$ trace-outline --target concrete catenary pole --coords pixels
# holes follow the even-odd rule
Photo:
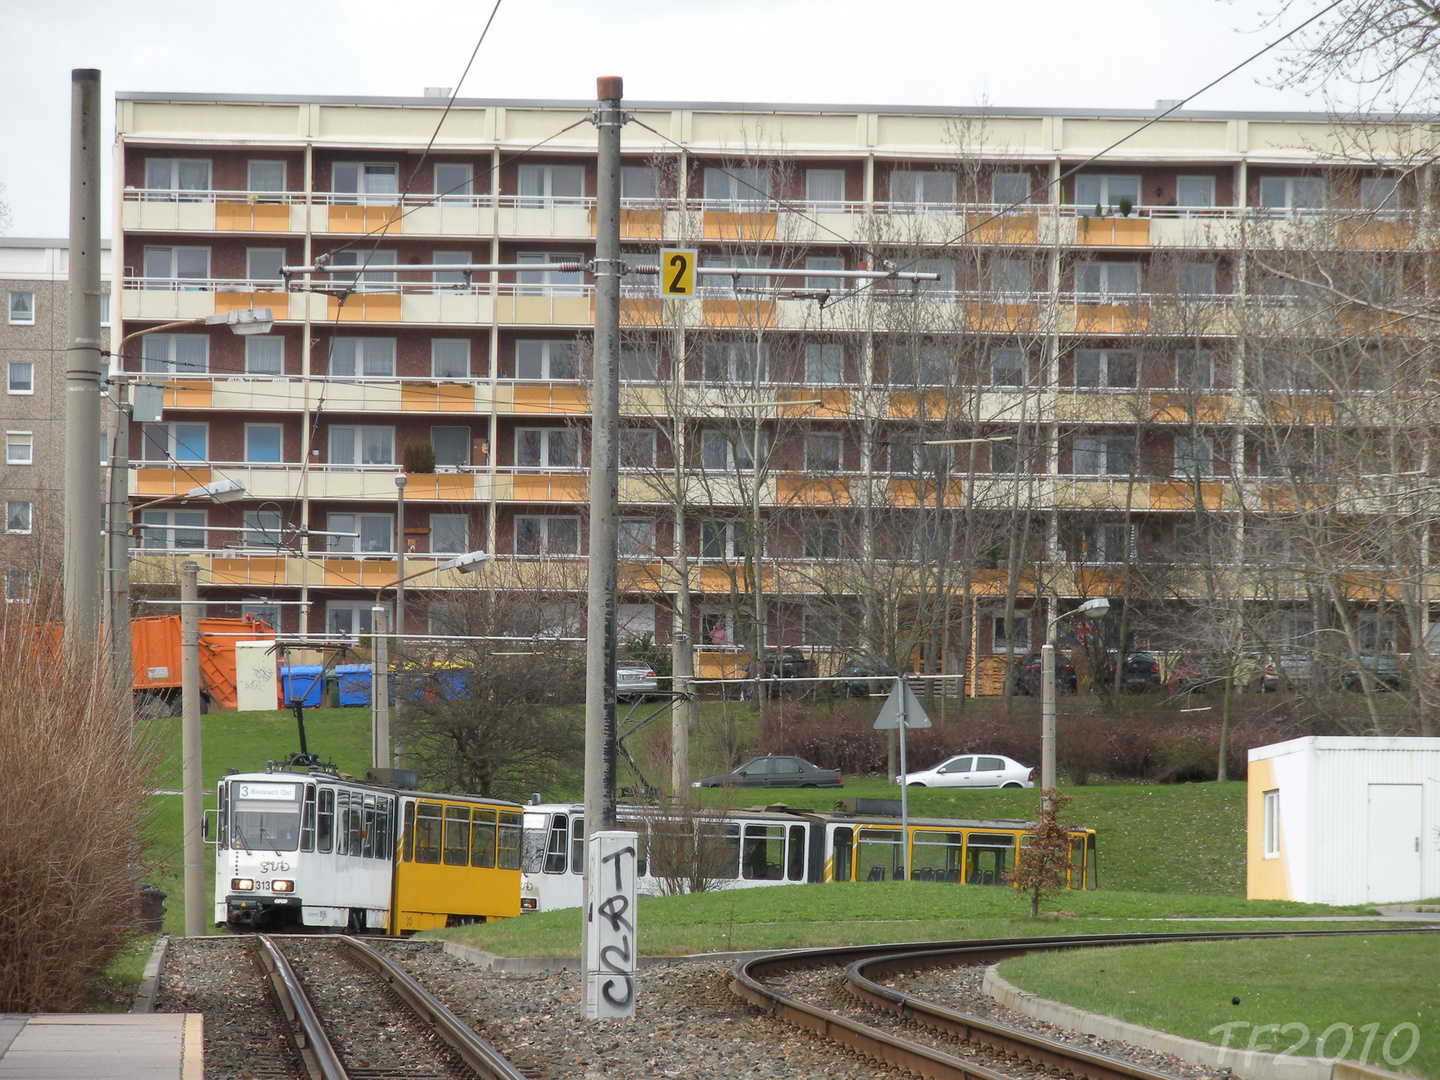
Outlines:
[[[392,729],[394,733],[391,752],[393,760],[393,768],[403,768],[403,745],[400,730],[401,705],[404,694],[403,680],[401,676],[405,626],[405,503],[404,496],[407,479],[405,472],[399,472],[394,479],[397,491],[396,530],[396,574],[394,626],[395,642],[395,681],[396,693],[391,721],[387,728],[387,740]]]
[[[1041,792],[1042,808],[1047,807],[1050,800],[1049,792],[1056,786],[1056,672],[1055,645],[1053,640],[1047,640],[1042,646],[1041,652],[1042,662],[1041,682],[1042,692],[1042,755]],[[1053,638],[1053,621],[1047,636]]]
[[[203,876],[203,803],[200,714],[201,702],[199,646],[198,564],[186,561],[181,567],[182,782],[182,812],[185,933],[188,938],[205,934],[205,890]]]
[[[389,666],[386,615],[384,607],[378,603],[372,609],[372,666],[371,674],[372,718],[372,769],[383,769],[391,767],[390,745],[389,690],[388,670]]]
[[[597,80],[598,169],[592,405],[589,487],[589,531],[584,784],[585,826],[589,833],[616,828],[616,659],[619,393],[619,290],[623,269],[619,240],[620,196],[620,131],[626,119],[621,108],[623,80],[612,76]],[[582,951],[588,942],[588,923],[582,919]],[[592,871],[586,860],[586,888]]]
[[[86,655],[94,655],[101,621],[100,569],[104,564],[101,525],[102,492],[98,440],[101,429],[100,371],[100,287],[101,265],[100,220],[100,171],[101,117],[100,72],[95,69],[73,69],[72,74],[72,104],[68,324],[69,340],[66,363],[66,402],[64,611],[68,644]]]

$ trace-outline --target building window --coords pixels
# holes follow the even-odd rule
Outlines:
[[[621,170],[621,202],[636,203],[653,203],[658,197],[658,184],[657,169],[649,166],[623,166]]]
[[[912,474],[918,472],[930,475],[942,475],[949,472],[952,458],[952,447],[947,445],[927,445],[922,439],[912,435],[895,435],[890,438],[888,446],[889,472],[899,474]]]
[[[143,276],[146,280],[145,288],[176,289],[198,289],[199,285],[185,283],[207,281],[210,276],[210,249],[204,247],[146,246],[143,255]]]
[[[463,266],[471,264],[471,251],[433,251],[432,256],[433,264]],[[433,271],[433,280],[436,284],[463,287],[469,284],[469,274],[466,270],[441,270]]]
[[[32,578],[29,570],[17,569],[5,569],[4,574],[4,598],[6,603],[24,602],[30,599]]]
[[[254,283],[277,283],[283,280],[282,269],[285,263],[285,250],[281,248],[247,248],[246,253],[246,276],[248,281]]]
[[[329,462],[332,467],[353,467],[359,465],[394,465],[394,427],[381,427],[331,426],[329,430]]]
[[[989,265],[989,289],[992,294],[1004,296],[1021,296],[1030,292],[1030,269],[1028,261],[1022,258],[993,258]]]
[[[195,199],[195,195],[186,195],[187,192],[209,191],[211,187],[211,166],[208,160],[162,158],[147,158],[145,162],[145,189],[151,193],[165,193],[161,198],[167,198],[171,201],[189,201]],[[154,194],[146,196],[153,201],[158,197]]]
[[[813,608],[807,607],[802,614],[802,637],[805,644],[822,648],[842,648],[848,636],[843,634],[844,617],[841,613],[829,608]]]
[[[729,432],[711,429],[701,432],[701,466],[708,471],[749,471],[753,469],[752,450],[753,432]],[[761,431],[759,442],[760,458],[764,460],[767,450],[767,434]]]
[[[949,384],[951,377],[951,357],[944,347],[932,345],[909,349],[899,349],[889,354],[890,384],[906,386],[943,386]]]
[[[825,272],[841,271],[845,270],[845,259],[837,256],[808,256],[806,260],[806,269],[818,272],[816,276],[806,276],[804,286],[807,290],[832,292],[840,292],[843,288],[843,279],[839,277],[824,276]]]
[[[328,601],[326,605],[326,632],[329,637],[355,641],[362,636],[371,634],[374,628],[372,619],[373,599],[369,601]],[[390,625],[391,608],[388,603],[384,607],[386,626]]]
[[[1365,177],[1360,180],[1360,205],[1363,210],[1383,216],[1392,214],[1399,209],[1398,192],[1398,180],[1393,177]]]
[[[618,524],[618,552],[621,557],[640,557],[651,556],[655,553],[656,539],[656,524],[653,518],[622,517]]]
[[[1006,620],[1003,615],[993,617],[992,626],[992,652],[1013,654],[1028,653],[1030,649],[1030,621],[1028,612],[1015,611],[1011,620],[1011,634],[1007,637],[1005,630]]]
[[[531,270],[520,270],[516,272],[517,291],[518,295],[577,296],[582,294],[583,272],[578,269],[548,269],[559,264],[574,265],[584,261],[582,256],[573,252],[519,252],[517,261],[521,264],[548,268]]]
[[[991,473],[1013,473],[1017,468],[1028,469],[1029,449],[1028,441],[1022,434],[1017,434],[1008,439],[989,442],[990,468]]]
[[[435,554],[462,554],[469,551],[468,540],[468,517],[463,514],[432,514],[430,520],[429,550]]]
[[[364,337],[335,337],[332,341],[329,365],[329,376],[336,378],[393,378],[395,374],[396,343],[394,338]]]
[[[1136,352],[1126,350],[1094,350],[1082,349],[1076,351],[1075,368],[1075,387],[1080,388],[1133,388],[1137,386],[1138,365]]]
[[[992,175],[992,204],[1002,207],[1028,203],[1031,195],[1031,176],[1026,172],[998,172]]]
[[[158,509],[141,511],[140,547],[144,549],[167,550],[203,550],[206,546],[206,535],[207,513],[202,510],[177,510]]]
[[[1174,445],[1174,456],[1173,469],[1174,475],[1185,477],[1210,477],[1213,471],[1213,449],[1211,441],[1208,437],[1175,436]]]
[[[1278,789],[1263,792],[1262,857],[1266,859],[1272,859],[1280,857]]]
[[[617,605],[616,621],[618,638],[621,642],[639,639],[648,634],[653,638],[656,630],[656,615],[654,606],[649,604],[622,604]]]
[[[993,348],[990,354],[990,382],[992,386],[1003,387],[1024,387],[1028,381],[1026,355],[1023,350],[1014,348]]]
[[[519,467],[576,467],[579,463],[579,440],[577,430],[569,428],[518,428],[515,433],[515,464]]]
[[[100,321],[102,326],[109,326],[111,323],[111,294],[108,292],[102,292],[99,298],[100,302]]]
[[[470,375],[470,343],[468,339],[445,339],[435,338],[431,344],[431,356],[432,378],[441,379],[468,379]]]
[[[27,501],[5,501],[5,532],[12,534],[29,534],[32,530],[32,504]]]
[[[8,393],[13,394],[30,394],[34,392],[33,376],[34,362],[26,361],[9,361],[8,366]]]
[[[282,543],[282,527],[280,511],[261,510],[244,512],[242,519],[246,530],[240,534],[241,546],[246,549],[266,549],[278,551]]]
[[[1140,293],[1140,270],[1138,262],[1089,262],[1076,265],[1075,287],[1078,302],[1098,302],[1117,297],[1134,297]]]
[[[700,540],[700,557],[704,559],[720,559],[731,560],[744,558],[749,548],[749,530],[745,522],[737,521],[719,522],[708,520],[702,522]]]
[[[579,517],[564,516],[522,515],[515,518],[514,531],[515,553],[522,555],[574,555],[579,553]]]
[[[811,212],[843,212],[845,199],[845,171],[838,169],[806,169],[806,200],[808,208]]]
[[[658,379],[658,350],[654,345],[621,347],[619,376],[622,381],[653,382]]]
[[[713,296],[734,296],[738,292],[752,292],[769,288],[770,280],[767,275],[742,273],[747,270],[764,269],[770,266],[769,255],[716,255],[706,254],[701,257],[703,267],[743,272],[726,275],[710,275],[699,277],[698,286],[701,293]]]
[[[473,192],[473,167],[467,163],[435,163],[434,168],[434,192],[442,200],[452,199],[468,201]]]
[[[398,188],[398,166],[393,164],[367,162],[363,163],[337,163],[331,166],[333,202],[341,204],[390,205],[394,203]]]
[[[1069,544],[1069,554],[1072,561],[1086,563],[1122,563],[1135,558],[1138,527],[1127,528],[1122,522],[1081,527],[1071,534]]]
[[[838,472],[842,469],[842,441],[839,433],[808,433],[804,439],[804,466],[806,471],[811,473]]]
[[[247,165],[247,191],[261,193],[269,192],[284,192],[286,188],[286,165],[285,161],[261,160],[248,160]]]
[[[1176,202],[1179,207],[1192,208],[1212,208],[1215,204],[1215,178],[1207,176],[1180,176],[1177,180]]]
[[[933,171],[919,171],[898,169],[891,172],[889,181],[890,203],[891,210],[920,212],[952,206],[956,200],[956,178],[954,173]]]
[[[575,342],[562,340],[539,340],[525,339],[516,342],[516,378],[520,380],[574,380],[578,373],[578,366]]]
[[[839,559],[842,552],[842,540],[840,523],[835,521],[814,521],[803,524],[801,532],[803,558],[811,559]]]
[[[1180,264],[1177,271],[1177,292],[1185,296],[1213,296],[1216,291],[1216,277],[1214,264],[1207,262],[1186,262]]]
[[[1077,214],[1081,216],[1120,211],[1122,207],[1122,199],[1131,209],[1141,204],[1141,183],[1139,175],[1081,174],[1075,178],[1075,205]]]
[[[1179,350],[1176,357],[1176,386],[1184,390],[1208,390],[1214,387],[1214,362],[1213,353],[1209,350]]]
[[[718,211],[748,211],[762,209],[770,200],[770,170],[765,166],[724,168],[711,166],[704,170],[704,209]]]
[[[6,445],[7,451],[6,462],[10,465],[29,465],[33,463],[33,433],[26,431],[6,431]]]
[[[204,423],[143,423],[142,428],[141,460],[148,462],[208,463],[208,425]]]
[[[571,165],[521,165],[519,169],[519,204],[520,208],[541,209],[579,205],[583,198],[584,188],[584,167]]]
[[[1072,472],[1077,475],[1129,475],[1134,461],[1134,449],[1132,439],[1127,436],[1095,437],[1090,436],[1076,436],[1073,443]]]
[[[1260,180],[1259,190],[1261,207],[1274,213],[1286,216],[1298,216],[1310,211],[1323,209],[1325,202],[1325,185],[1323,179],[1308,177],[1267,177]]]
[[[751,341],[730,341],[726,342],[706,342],[702,348],[702,360],[703,376],[706,381],[719,384],[752,384],[757,381],[764,382],[767,376],[767,349],[764,344]]]
[[[333,534],[326,537],[327,552],[337,554],[381,554],[394,552],[393,519],[391,514],[330,513],[327,517],[326,531]]]
[[[283,426],[276,424],[245,424],[245,462],[250,463],[278,463],[284,461],[282,445]]]
[[[656,462],[656,437],[653,431],[631,428],[623,428],[619,433],[619,465],[623,469],[653,468]]]
[[[467,468],[470,463],[470,445],[471,429],[467,426],[432,426],[430,430],[432,448],[435,454],[436,467],[442,469]]]
[[[241,617],[249,617],[268,626],[272,630],[277,632],[281,631],[280,610],[277,604],[255,603],[246,603],[241,605]]]
[[[153,334],[143,338],[141,343],[142,371],[148,374],[183,375],[194,375],[205,374],[208,370],[208,352],[209,338],[205,335],[177,334]]]
[[[272,333],[264,335],[254,335],[245,337],[245,369],[248,374],[279,376],[284,374],[284,339],[282,335]]]
[[[35,293],[28,291],[10,291],[9,296],[9,323],[15,325],[33,325],[35,321]]]
[[[698,644],[720,647],[731,643],[735,636],[732,629],[732,614],[728,611],[703,611],[699,614],[700,634]]]
[[[844,383],[845,352],[843,344],[807,343],[804,358],[804,379],[806,383],[825,385]]]
[[[330,278],[333,283],[350,285],[357,291],[392,292],[396,278],[394,268],[397,261],[396,251],[375,250],[363,251],[351,249],[331,253],[331,265],[335,267],[366,267],[365,273],[333,271]]]

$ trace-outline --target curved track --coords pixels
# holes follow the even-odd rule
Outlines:
[[[772,953],[734,964],[731,989],[766,1012],[840,1042],[857,1053],[937,1080],[1013,1080],[1013,1074],[951,1054],[935,1046],[888,1032],[803,1000],[768,983],[766,978],[787,970],[845,966],[845,989],[867,1004],[989,1052],[993,1056],[1026,1064],[1031,1072],[1053,1073],[1089,1080],[1169,1080],[1169,1074],[900,993],[876,981],[879,976],[906,971],[991,963],[1031,951],[1121,945],[1387,933],[1440,933],[1440,929],[1408,928],[1392,929],[1098,935],[895,944]]]
[[[348,960],[378,976],[404,1001],[421,1023],[433,1029],[475,1074],[487,1080],[525,1080],[525,1076],[491,1045],[476,1034],[447,1007],[382,952],[352,937],[333,938],[336,949]],[[257,960],[271,980],[311,1080],[351,1080],[351,1074],[336,1051],[317,1010],[308,998],[301,980],[272,936],[257,935]]]

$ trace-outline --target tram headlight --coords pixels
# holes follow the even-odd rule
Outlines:
[[[234,878],[231,882],[231,887],[232,891],[253,891],[254,885],[253,879],[247,878]]]
[[[271,881],[271,890],[274,892],[293,892],[293,881],[284,879],[275,879]]]

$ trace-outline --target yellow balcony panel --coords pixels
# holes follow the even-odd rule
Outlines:
[[[980,303],[967,307],[966,318],[970,330],[984,332],[1022,333],[1035,331],[1038,324],[1038,305],[1023,303]]]
[[[639,415],[647,417],[656,417],[668,415],[669,411],[665,389],[657,385],[640,385],[622,382],[620,389],[620,410],[623,415]]]
[[[511,478],[511,500],[519,502],[556,502],[573,503],[586,501],[588,497],[585,475],[575,474],[514,474]]]
[[[1107,566],[1075,566],[1073,571],[1075,595],[1092,597],[1101,596],[1112,596],[1123,592],[1125,588],[1124,568]]]
[[[965,219],[968,241],[979,244],[1008,245],[1032,245],[1037,242],[1039,234],[1039,212],[1019,212],[999,215],[981,214],[968,214]]]
[[[620,325],[627,327],[642,327],[651,328],[661,326],[663,321],[663,303],[661,299],[657,297],[622,297],[620,301]]]
[[[390,228],[400,233],[401,207],[388,206],[331,205],[328,209],[327,231],[334,233],[357,233],[366,234]]]
[[[338,297],[326,296],[328,321],[351,322],[373,321],[386,322],[400,322],[402,297],[397,293],[373,293],[357,292],[349,295],[342,306]]]
[[[376,589],[394,584],[397,578],[395,561],[391,559],[371,559],[326,557],[321,560],[322,574],[322,584],[327,587]]]
[[[782,505],[829,506],[849,505],[851,499],[848,481],[839,477],[782,476],[775,479],[776,501]]]
[[[1148,504],[1150,509],[1165,510],[1188,510],[1195,509],[1197,494],[1203,509],[1218,510],[1221,505],[1223,485],[1213,482],[1202,482],[1198,484],[1183,481],[1154,483],[1148,485]]]
[[[937,419],[947,417],[950,401],[945,391],[935,390],[922,393],[892,393],[889,397],[889,414],[891,418],[902,419],[919,419],[922,415],[928,419]]]
[[[420,474],[408,473],[405,493],[407,501],[419,500],[448,502],[473,501],[476,497],[476,487],[475,474],[462,472],[450,473]]]
[[[1123,480],[1077,480],[1056,482],[1055,505],[1061,508],[1086,509],[1121,509],[1125,507],[1127,483]],[[1147,485],[1138,484],[1131,493],[1132,508],[1144,509],[1148,499]]]
[[[517,384],[510,388],[511,412],[522,414],[588,414],[590,410],[587,391],[584,386],[571,383],[544,383],[540,384]],[[502,386],[497,405],[503,409],[504,388]]]
[[[1148,306],[1137,304],[1079,304],[1075,305],[1073,332],[1078,334],[1103,335],[1135,334],[1145,332],[1149,324]]]
[[[962,483],[958,480],[953,480],[942,485],[932,481],[921,481],[892,477],[887,484],[887,495],[891,506],[917,507],[922,506],[934,507],[938,505],[959,506],[962,495]]]
[[[620,234],[623,239],[659,241],[665,236],[665,212],[659,209],[622,209],[620,213]],[[595,218],[592,210],[590,222],[590,235],[595,236]]]
[[[776,213],[763,211],[745,212],[707,211],[702,213],[702,225],[703,235],[706,240],[737,241],[773,241],[776,235]]]
[[[1263,411],[1266,418],[1276,424],[1330,424],[1334,422],[1335,412],[1334,402],[1327,397],[1316,394],[1297,393],[1288,396],[1272,398],[1264,404]]]
[[[212,408],[213,387],[208,381],[184,381],[177,380],[165,382],[163,392],[163,408]]]
[[[1150,220],[1146,218],[1112,217],[1082,217],[1077,219],[1076,243],[1087,246],[1148,246],[1150,242]]]
[[[1360,220],[1356,221],[1342,221],[1337,224],[1337,240],[1341,247],[1355,248],[1369,250],[1402,251],[1411,249],[1414,241],[1413,230],[1406,224],[1389,220]]]
[[[663,591],[665,587],[665,578],[664,565],[658,562],[648,563],[621,562],[618,566],[617,588],[620,593],[653,593]]]
[[[745,329],[770,328],[776,326],[776,304],[773,300],[753,299],[717,299],[702,300],[702,319],[704,326],[712,328]]]
[[[258,201],[218,201],[215,207],[215,226],[216,230],[243,231],[284,232],[290,231],[290,205],[280,202],[262,202]]]
[[[1387,577],[1379,573],[1350,571],[1339,576],[1339,588],[1348,600],[1354,602],[1400,601],[1402,597],[1401,583],[1393,578]]]
[[[193,488],[209,483],[211,479],[211,470],[207,467],[187,464],[184,468],[152,467],[140,467],[135,470],[134,483],[131,494],[144,497],[161,497],[184,494]]]
[[[213,556],[210,561],[210,585],[241,585],[282,586],[290,583],[287,578],[287,565],[289,561],[284,557],[260,556]]]
[[[400,406],[402,410],[433,412],[475,412],[477,408],[475,386],[465,383],[438,382],[434,383],[403,383],[400,387]]]
[[[215,294],[214,306],[216,314],[238,310],[269,309],[273,317],[283,319],[288,315],[289,297],[282,290],[253,292],[245,291],[220,291]]]
[[[977,568],[971,572],[971,588],[974,595],[1004,597],[1008,589],[1008,571],[1003,568]],[[1017,594],[1022,597],[1031,597],[1035,595],[1035,585],[1033,572],[1023,570],[1017,577]]]
[[[1150,419],[1155,423],[1221,423],[1225,418],[1225,399],[1220,395],[1193,395],[1180,392],[1151,392],[1149,396]]]
[[[850,416],[850,392],[845,390],[825,390],[783,389],[778,391],[776,400],[783,402],[795,401],[807,404],[783,405],[777,410],[781,418],[826,418],[845,419]],[[816,400],[821,403],[817,405],[807,403]]]
[[[665,477],[623,472],[620,477],[619,497],[621,502],[629,504],[667,503],[671,501],[667,489]]]
[[[194,290],[142,289],[124,288],[121,301],[124,318],[131,319],[166,321],[177,321],[203,318],[215,313],[215,292]]]
[[[730,591],[732,574],[739,594],[747,594],[748,590],[742,563],[737,560],[727,566],[709,562],[700,564],[697,570],[692,563],[693,587],[702,592],[715,595],[725,595]],[[773,590],[774,582],[773,568],[765,567],[761,575],[762,587],[767,591]]]
[[[695,654],[696,678],[703,679],[735,679],[743,677],[748,663],[748,655],[741,653],[700,649]]]

